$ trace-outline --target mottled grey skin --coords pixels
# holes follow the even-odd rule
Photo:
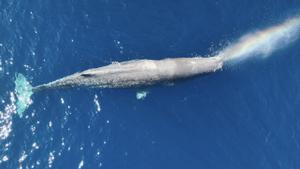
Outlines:
[[[123,62],[119,62],[113,63],[109,65],[97,68],[90,69],[67,76],[49,83],[40,85],[33,88],[33,91],[39,91],[44,89],[61,88],[75,87],[84,86],[88,87],[111,88],[126,88],[131,87],[151,85],[155,84],[159,82],[168,81],[185,78],[205,73],[214,72],[222,68],[223,62],[220,57],[211,57],[207,58],[197,57],[191,58],[177,58],[171,59],[171,58],[160,60],[134,60]]]

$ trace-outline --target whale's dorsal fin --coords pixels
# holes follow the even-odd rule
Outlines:
[[[95,74],[89,73],[84,73],[80,74],[80,76],[87,77],[91,77],[95,76]]]

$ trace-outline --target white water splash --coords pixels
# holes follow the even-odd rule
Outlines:
[[[139,100],[144,100],[147,96],[149,93],[148,91],[138,91],[136,94],[136,99]]]
[[[84,163],[84,162],[85,161],[81,160],[78,166],[78,169],[81,169],[83,167]]]
[[[98,95],[95,95],[94,98],[94,100],[93,100],[96,106],[97,112],[100,112],[101,110],[100,101],[99,103]]]
[[[54,160],[55,160],[55,156],[54,155],[55,151],[51,152],[50,151],[48,158],[48,167],[51,168],[52,168]]]
[[[18,161],[20,165],[22,164],[25,159],[26,161],[26,159],[28,155],[28,153],[27,155],[25,151],[24,150],[21,154],[21,155]]]
[[[20,74],[16,74],[15,85],[15,91],[17,98],[16,107],[18,115],[21,117],[23,116],[23,112],[32,104],[31,95],[33,94],[32,87],[25,77],[24,75]]]
[[[257,56],[267,57],[273,52],[286,46],[300,37],[298,37],[300,30],[300,17],[296,17],[289,19],[282,23],[266,29],[254,32],[255,33],[250,33],[242,37],[236,42],[230,45],[224,49],[220,51],[217,55],[223,58],[225,62],[230,61],[242,60],[250,57]]]
[[[16,112],[16,101],[15,96],[12,91],[11,93],[10,91],[10,104],[7,104],[3,112],[0,111],[0,140],[2,140],[6,139],[9,135],[12,129],[12,117]]]

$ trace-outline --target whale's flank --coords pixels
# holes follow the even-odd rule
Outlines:
[[[213,72],[221,68],[222,68],[223,62],[220,57],[211,57],[207,58],[197,57],[191,58],[171,58],[159,60],[137,60],[115,63],[105,66],[97,68],[85,70],[85,71],[76,73],[54,81],[49,83],[40,85],[33,88],[34,92],[40,91],[45,89],[62,88],[85,86],[89,87],[110,88],[123,88],[150,85],[163,81],[166,81],[184,78],[200,74],[205,73]]]

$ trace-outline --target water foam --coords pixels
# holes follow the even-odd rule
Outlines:
[[[13,92],[8,92],[10,96],[9,103],[6,104],[6,100],[2,100],[1,103],[6,105],[4,106],[4,110],[0,112],[0,141],[5,139],[9,137],[10,132],[12,131],[12,119],[13,115],[17,113],[21,117],[23,116],[23,112],[28,108],[31,103],[32,105],[32,101],[30,98],[33,93],[32,91],[32,87],[26,79],[22,74],[18,74],[16,75],[15,84],[15,91]]]
[[[270,56],[273,52],[286,46],[292,42],[298,39],[298,37],[300,30],[300,17],[295,17],[290,19],[289,19],[282,23],[266,29],[250,33],[242,37],[234,43],[231,44],[224,49],[220,51],[217,55],[223,58],[225,62],[230,61],[236,61],[243,60],[250,57],[257,56],[265,57]]]
[[[4,111],[0,111],[0,140],[3,140],[7,138],[12,130],[12,118],[14,113],[15,115],[16,111],[16,107],[15,103],[16,101],[15,96],[13,92],[10,92],[10,103],[5,105],[5,107]],[[1,102],[4,103],[6,102]]]
[[[25,77],[24,75],[20,74],[16,74],[15,85],[15,93],[17,97],[16,108],[16,110],[19,116],[21,117],[23,116],[23,112],[32,104],[31,95],[33,94],[32,87]]]

